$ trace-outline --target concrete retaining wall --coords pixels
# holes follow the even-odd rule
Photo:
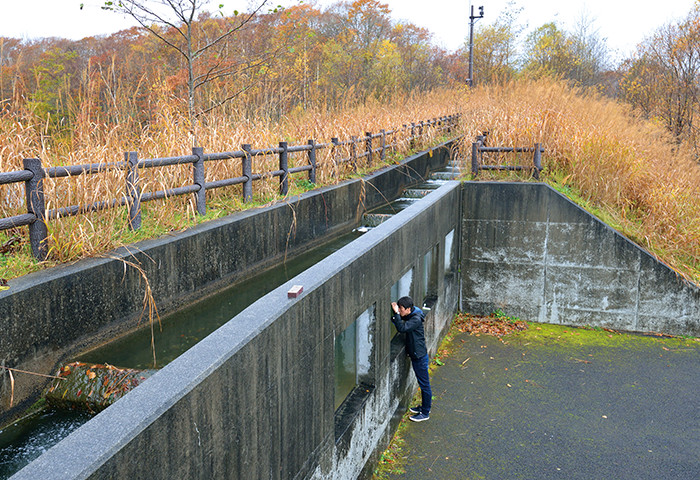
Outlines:
[[[686,283],[650,255],[544,184],[449,183],[259,300],[18,473],[13,479],[38,478],[275,478],[319,478],[350,479],[367,476],[416,388],[405,353],[395,345],[389,317],[392,288],[402,279],[412,278],[410,290],[419,301],[426,291],[432,307],[425,324],[432,355],[461,300],[463,310],[486,314],[499,308],[525,319],[567,324],[699,335],[700,295],[696,286]],[[362,337],[363,373],[359,384],[336,410],[335,339],[359,318],[364,318]],[[304,287],[302,296],[289,300],[285,292],[295,283]],[[458,269],[450,244],[461,251],[461,274]],[[395,168],[390,175],[408,174]]]
[[[416,386],[409,373],[410,363],[404,353],[392,355],[392,328],[389,317],[392,286],[409,271],[414,271],[412,293],[428,290],[421,279],[428,277],[436,298],[425,322],[431,354],[446,330],[458,304],[458,280],[455,255],[445,255],[445,238],[458,237],[460,185],[452,181],[262,298],[108,408],[12,478],[92,478],[275,478],[358,478],[378,447],[388,442],[392,425],[404,410]],[[338,410],[334,408],[335,377],[334,364],[335,338],[366,311],[375,312],[363,337],[369,339],[367,371],[360,386],[353,390]],[[287,299],[287,290],[294,284],[303,285],[304,292],[298,299]],[[423,275],[428,252],[434,252],[431,275]]]
[[[364,209],[373,208],[397,196],[402,189],[446,165],[449,160],[450,143],[433,150],[409,157],[399,165],[386,168],[368,177],[313,191],[266,208],[253,209],[202,224],[186,231],[118,250],[106,258],[88,259],[69,265],[31,274],[9,282],[10,290],[0,292],[0,364],[48,374],[60,360],[135,327],[143,307],[144,283],[138,270],[125,262],[139,265],[147,277],[160,313],[165,314],[241,279],[243,275],[249,276],[322,242],[356,225]],[[45,382],[37,377],[24,376],[16,383],[14,412],[20,411],[29,405]],[[9,382],[5,374],[0,379],[0,425],[9,418]]]
[[[700,332],[700,289],[685,281],[672,270],[645,251],[551,188],[542,184],[468,182],[464,184],[463,196],[462,283],[463,309],[474,313],[487,314],[499,309],[524,319],[558,324],[600,326],[624,330],[699,336]]]

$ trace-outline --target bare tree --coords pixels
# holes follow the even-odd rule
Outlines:
[[[228,41],[253,21],[266,5],[269,0],[258,0],[251,12],[240,14],[236,10],[231,17],[225,17],[221,11],[222,5],[217,5],[223,28],[215,30],[213,35],[198,28],[198,19],[208,11],[210,0],[116,0],[105,2],[103,9],[115,11],[132,17],[144,28],[181,56],[187,71],[188,112],[193,131],[193,143],[197,142],[195,128],[200,116],[229,101],[244,91],[246,87],[240,88],[214,104],[203,108],[198,108],[196,96],[199,89],[210,82],[242,73],[244,70],[259,67],[265,60],[265,56],[254,59],[245,59],[239,62],[231,62],[227,50]],[[270,11],[275,13],[280,6]]]
[[[599,31],[595,26],[595,19],[585,12],[582,12],[573,31],[570,36],[574,56],[576,60],[569,77],[581,85],[588,86],[599,84],[602,72],[609,68],[609,53],[605,39],[600,36]]]
[[[687,141],[696,148],[696,152],[700,150],[700,138],[695,120],[700,110],[700,24],[700,6],[695,6],[686,19],[676,24],[669,24],[660,28],[651,36],[639,45],[637,55],[623,66],[624,70],[620,86],[622,97],[647,116],[660,120],[679,142]]]

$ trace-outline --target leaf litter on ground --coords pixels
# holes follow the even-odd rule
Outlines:
[[[486,316],[479,316],[466,313],[458,313],[454,321],[454,325],[460,332],[474,334],[483,334],[501,337],[508,334],[525,330],[528,328],[528,324],[520,319],[503,315],[496,312]]]

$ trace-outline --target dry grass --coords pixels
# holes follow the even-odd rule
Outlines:
[[[530,146],[540,142],[546,149],[543,158],[545,180],[578,197],[625,233],[688,278],[700,281],[700,168],[691,156],[691,150],[674,144],[662,127],[635,117],[627,107],[593,93],[582,92],[552,80],[542,80],[537,82],[520,81],[501,87],[475,89],[470,96],[462,116],[465,139],[462,149],[464,159],[470,159],[470,145],[478,131],[490,130],[489,143],[495,146]],[[524,165],[532,166],[530,156],[521,159]]]
[[[40,157],[44,167],[123,161],[125,151],[137,149],[139,158],[170,157],[190,154],[193,142],[192,133],[180,101],[163,92],[159,114],[147,128],[134,132],[132,124],[111,126],[90,123],[89,115],[77,115],[80,120],[71,139],[57,140],[47,133],[46,127],[28,113],[0,116],[0,171],[22,170],[22,158]],[[401,126],[411,121],[426,120],[453,113],[456,107],[451,92],[436,92],[429,95],[409,96],[387,105],[372,103],[334,113],[319,110],[293,113],[276,122],[243,120],[233,121],[230,117],[211,116],[197,130],[198,143],[208,152],[238,151],[245,142],[256,148],[276,147],[281,140],[298,146],[313,138],[317,143],[330,143],[332,136],[344,140],[370,132],[377,133],[382,129],[399,131],[387,141],[401,143],[395,150],[401,153],[408,152],[407,133]],[[22,269],[17,263],[30,263],[27,227],[0,232],[0,244],[12,237],[20,237],[22,247],[2,256],[0,264],[0,278],[9,279],[33,270],[104,253],[126,243],[170,231],[183,229],[200,221],[196,216],[193,195],[146,203],[143,208],[144,227],[136,234],[127,230],[126,207],[48,221],[49,261]],[[115,170],[106,173],[45,180],[44,185],[47,209],[86,204],[126,196],[125,171]],[[139,169],[141,192],[147,192],[168,189],[192,183],[191,165]],[[241,185],[207,192],[207,209],[218,210],[209,216],[220,216],[249,206],[241,202]],[[317,152],[317,184],[333,184],[354,173],[350,164],[335,165],[329,148]],[[0,216],[5,217],[25,213],[24,185],[0,186]],[[205,163],[207,181],[241,176],[241,159]],[[255,204],[263,204],[278,198],[279,179],[270,178],[253,184]],[[254,158],[253,174],[278,169],[276,155]],[[306,163],[306,153],[290,155],[290,167]],[[416,148],[434,141],[435,132],[430,132]],[[346,147],[336,154],[347,158],[350,152]]]
[[[468,172],[472,141],[478,133],[488,129],[490,146],[530,146],[539,142],[545,147],[543,179],[579,200],[688,278],[700,281],[700,169],[687,150],[673,143],[662,127],[636,118],[625,106],[595,94],[572,89],[559,82],[544,79],[536,82],[519,81],[500,87],[463,88],[405,97],[390,104],[371,103],[331,113],[323,109],[293,112],[275,122],[246,120],[232,121],[230,117],[212,116],[197,131],[199,142],[209,152],[240,150],[242,143],[252,144],[254,148],[277,146],[279,141],[301,144],[312,138],[319,143],[329,143],[332,136],[343,140],[384,129],[399,129],[408,122],[461,112],[464,137],[459,153]],[[85,114],[69,143],[52,141],[46,134],[43,125],[30,116],[0,116],[0,171],[21,169],[21,158],[38,156],[48,166],[120,161],[124,151],[137,149],[141,158],[183,155],[189,153],[193,139],[179,101],[162,92],[160,113],[149,127],[135,132],[132,125],[108,126],[90,123]],[[144,231],[137,233],[127,231],[125,208],[49,221],[51,265],[105,252],[126,243],[173,230],[181,230],[203,219],[195,218],[193,198],[188,196],[148,203],[144,208]],[[46,181],[47,208],[87,203],[125,195],[124,171]],[[175,166],[141,171],[142,191],[160,190],[191,183],[190,166]],[[248,207],[240,201],[240,185],[207,192],[208,219]],[[318,184],[331,184],[353,173],[349,165],[339,166],[332,161],[330,148],[318,153]],[[23,186],[0,186],[0,216],[23,213],[24,195]],[[0,278],[13,278],[24,271],[15,264],[27,263],[28,247],[1,257]],[[207,162],[206,181],[240,175],[240,160]],[[274,178],[254,184],[255,205],[277,199],[278,180]],[[256,157],[254,173],[276,169],[276,156]],[[531,166],[530,154],[504,156],[500,161]],[[0,242],[14,235],[26,240],[26,227],[6,232]],[[404,132],[397,153],[406,153],[409,147]],[[290,167],[306,160],[304,155],[291,155]],[[492,175],[492,178],[524,179],[522,174]],[[491,177],[483,171],[479,178]]]

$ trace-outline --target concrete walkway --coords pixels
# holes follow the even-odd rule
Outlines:
[[[432,374],[433,410],[429,421],[407,425],[403,435],[406,441],[404,452],[408,457],[405,474],[389,478],[416,479],[635,479],[700,479],[700,342],[693,340],[663,339],[544,326],[504,337],[505,343],[491,336],[458,333],[452,344],[452,352]]]

